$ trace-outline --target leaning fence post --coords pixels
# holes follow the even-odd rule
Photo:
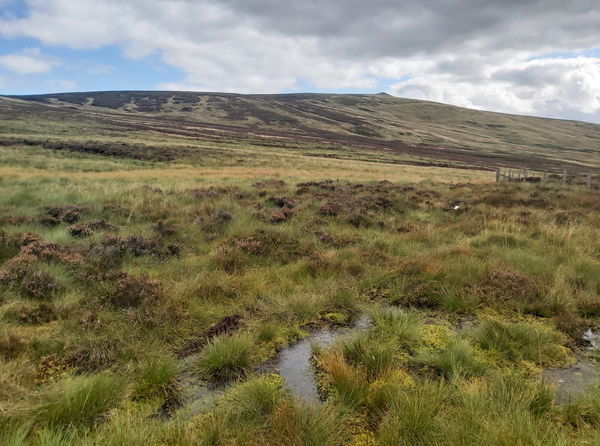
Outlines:
[[[567,176],[566,169],[563,169],[562,172],[562,181],[563,185],[566,184],[566,180]]]

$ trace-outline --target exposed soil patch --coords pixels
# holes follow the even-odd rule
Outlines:
[[[242,316],[238,314],[224,316],[222,319],[203,333],[192,340],[176,353],[180,358],[190,356],[199,353],[210,340],[218,336],[232,333],[242,327]]]

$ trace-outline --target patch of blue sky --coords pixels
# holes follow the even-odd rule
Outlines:
[[[0,0],[0,18],[9,19],[13,19],[26,17],[28,14],[28,8],[25,0]]]
[[[303,92],[320,93],[361,94],[370,94],[390,91],[392,85],[398,82],[402,82],[410,79],[412,76],[403,76],[402,78],[393,80],[378,78],[374,79],[375,85],[368,88],[341,88],[337,89],[327,88],[319,88],[309,80],[305,78],[300,78],[294,87],[285,90],[283,93],[299,93]]]
[[[546,53],[534,56],[525,60],[529,61],[547,59],[568,59],[577,57],[581,56],[586,57],[600,57],[600,48],[595,48],[595,49],[573,52],[575,51],[565,52],[554,52]]]
[[[160,55],[155,53],[141,59],[132,59],[124,56],[118,47],[109,46],[93,50],[75,50],[64,47],[42,46],[36,39],[4,39],[0,41],[1,46],[0,55],[20,52],[27,48],[40,48],[42,54],[54,64],[51,72],[23,75],[0,71],[0,76],[10,80],[0,93],[7,94],[20,94],[49,93],[61,91],[122,90],[153,90],[161,82],[177,82],[185,76],[183,72],[162,62]]]

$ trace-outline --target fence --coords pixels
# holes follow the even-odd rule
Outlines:
[[[553,182],[559,182],[565,185],[569,184],[574,185],[584,185],[591,190],[593,183],[593,179],[598,176],[590,172],[586,173],[578,173],[574,172],[568,173],[566,168],[559,172],[549,172],[545,170],[532,172],[528,169],[503,169],[497,168],[496,173],[496,182],[507,181],[536,183]]]

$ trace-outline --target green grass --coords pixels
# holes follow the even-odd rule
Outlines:
[[[177,390],[177,377],[179,370],[179,365],[171,358],[166,357],[162,358],[152,358],[142,365],[136,385],[134,395],[139,398],[163,397]]]
[[[486,365],[468,343],[464,341],[456,339],[451,339],[441,350],[434,352],[424,352],[417,357],[417,363],[426,367],[431,368],[433,372],[447,379],[452,380],[460,378],[469,378],[482,375],[486,369]]]
[[[559,405],[551,388],[541,384],[544,369],[565,366],[583,355],[597,362],[579,343],[583,329],[599,326],[598,194],[594,191],[548,184],[485,184],[486,174],[476,171],[399,166],[394,154],[381,155],[376,162],[357,161],[358,149],[350,148],[345,160],[302,155],[307,147],[276,149],[220,139],[206,159],[190,159],[188,164],[134,160],[17,145],[4,148],[0,201],[0,444],[144,445],[245,444],[335,445],[358,444],[592,444],[599,434],[594,388]],[[324,403],[311,406],[294,397],[278,375],[261,375],[281,349],[321,328],[347,334],[312,355],[317,387]],[[117,227],[114,231],[98,231],[85,238],[71,236],[67,221],[48,226],[48,206],[82,205],[81,223],[104,219]],[[105,134],[92,127],[103,144],[119,139],[157,147],[194,145],[160,133]],[[32,132],[66,129],[64,141],[73,141],[78,126],[32,117]],[[44,272],[62,287],[42,298],[25,290],[44,289],[45,280],[24,288],[23,279]],[[282,196],[294,202],[293,212],[284,223],[270,221]],[[463,213],[442,211],[454,199],[468,203]],[[351,325],[369,316],[370,326],[351,329]],[[337,216],[322,207],[337,204]],[[30,153],[18,164],[21,149]],[[37,169],[46,156],[49,165]]]
[[[91,425],[102,420],[110,410],[116,408],[126,396],[126,389],[127,383],[122,377],[106,374],[92,375],[69,378],[58,382],[46,391],[43,395],[39,407],[34,410],[34,417],[39,424],[59,427]]]
[[[246,335],[237,335],[232,337],[225,336],[217,338],[209,343],[204,349],[197,363],[197,368],[203,375],[216,380],[227,381],[245,376],[250,371],[253,364],[253,339]]]
[[[373,329],[376,334],[383,338],[392,339],[399,344],[403,346],[407,346],[415,343],[419,338],[421,333],[422,315],[414,310],[404,310],[396,308],[378,308],[372,311],[371,315],[373,322]]]
[[[414,390],[407,390],[399,394],[384,417],[379,428],[378,437],[378,444],[382,446],[403,445],[425,445],[434,444],[441,441],[443,437],[443,431],[440,416],[443,402],[448,392],[443,384],[426,382]]]
[[[482,321],[481,325],[475,329],[472,336],[474,341],[482,348],[510,360],[515,361],[524,359],[541,365],[562,364],[567,358],[567,354],[561,346],[561,337],[559,333],[541,325],[532,325],[525,323],[509,323],[491,319]]]

